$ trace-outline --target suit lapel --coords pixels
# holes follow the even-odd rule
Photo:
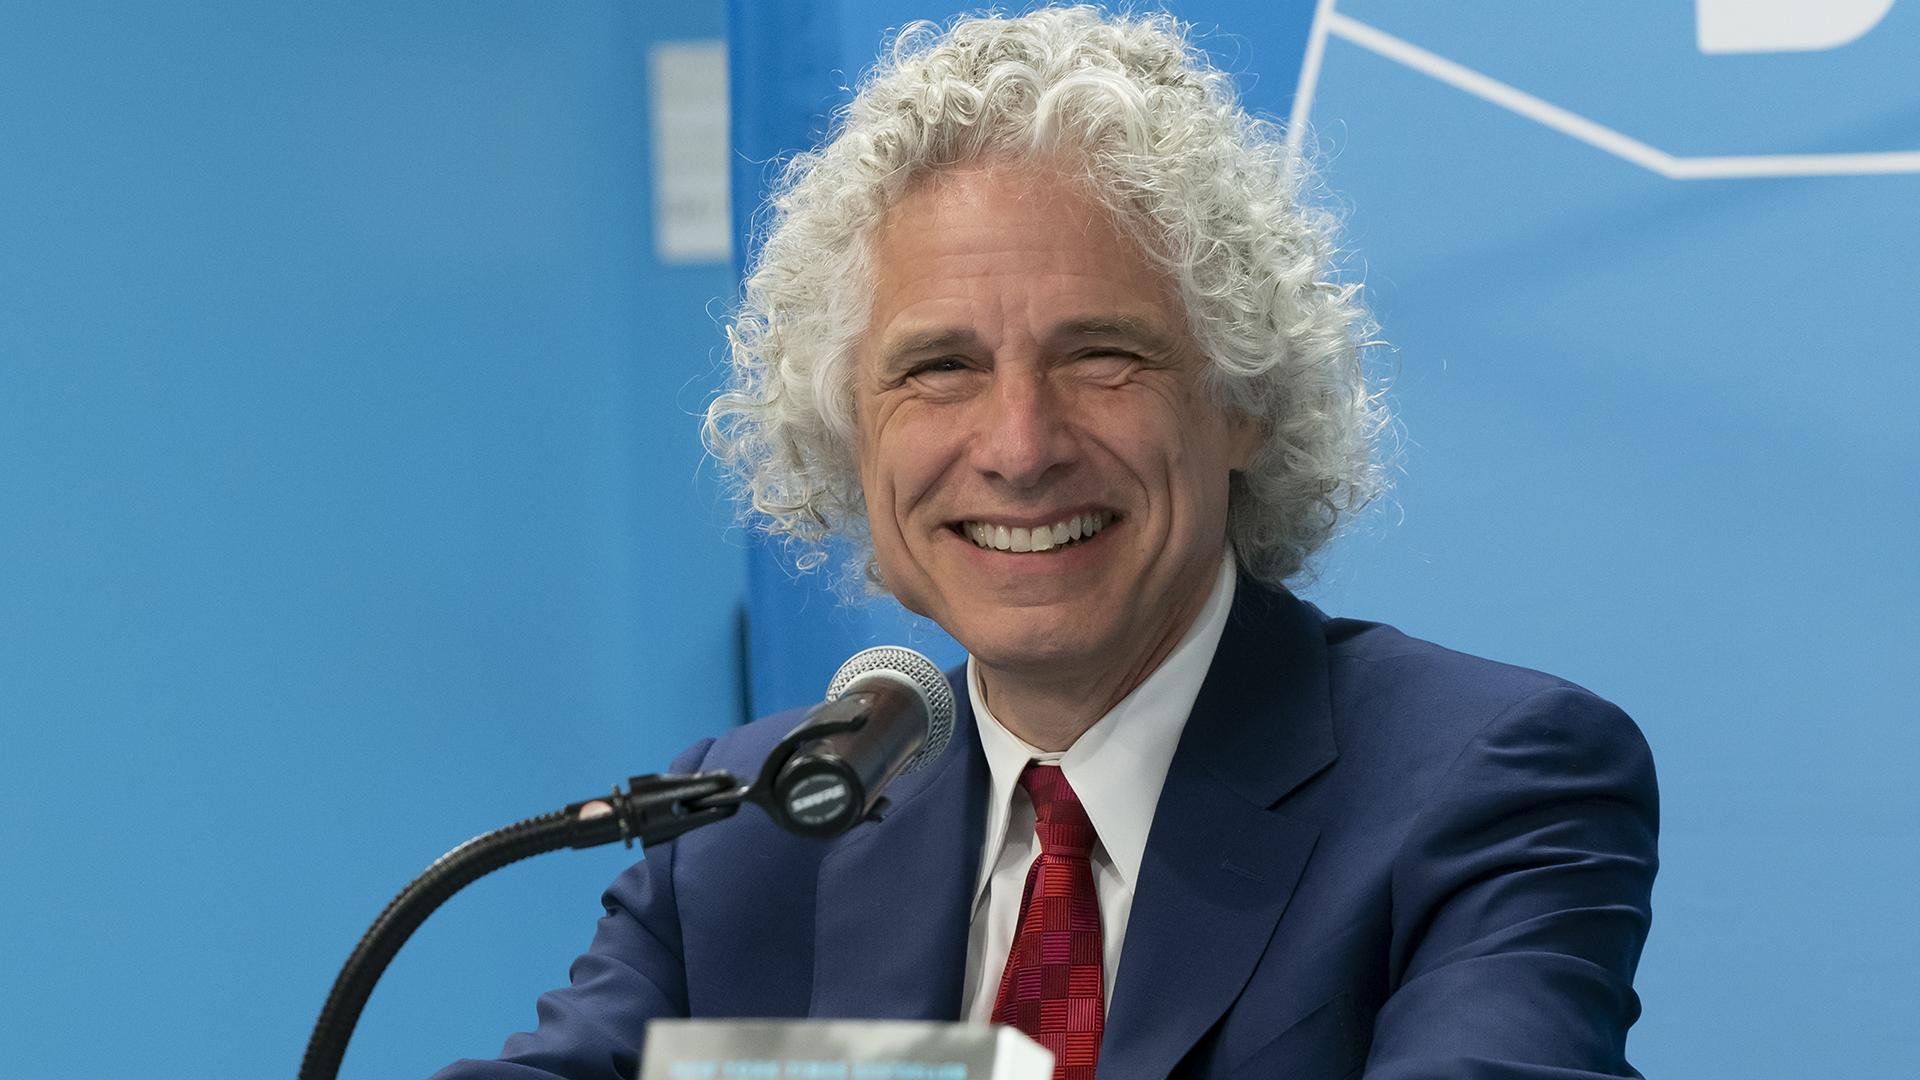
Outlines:
[[[1317,830],[1270,809],[1334,761],[1324,634],[1313,613],[1293,597],[1242,580],[1225,634],[1185,729],[1159,801],[1139,877],[1100,1056],[1098,1080],[1158,1080],[1165,1078],[1228,1009],[1254,972],[1317,840]]]
[[[926,770],[900,778],[888,789],[889,806],[880,822],[860,825],[837,842],[821,863],[817,883],[813,984],[810,1017],[955,1020],[960,1016],[974,884],[983,843],[989,773],[975,733],[969,698],[963,681],[956,688],[958,713],[949,750]]]

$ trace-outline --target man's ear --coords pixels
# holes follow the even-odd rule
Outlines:
[[[1230,408],[1226,410],[1227,434],[1227,457],[1230,471],[1245,473],[1250,470],[1265,441],[1265,426],[1262,420]]]

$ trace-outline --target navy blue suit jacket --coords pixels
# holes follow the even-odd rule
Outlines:
[[[1289,1080],[1554,1077],[1637,1076],[1624,1059],[1624,1039],[1640,1008],[1630,983],[1649,924],[1658,810],[1652,759],[1638,729],[1618,708],[1563,680],[1446,651],[1377,624],[1327,618],[1291,596],[1245,582],[1166,779],[1141,868],[1098,1067],[1100,1080],[1285,1077]],[[960,712],[951,746],[939,761],[894,783],[886,816],[830,842],[791,837],[754,809],[656,848],[612,885],[591,951],[574,963],[571,986],[542,996],[537,1031],[511,1037],[499,1062],[457,1062],[439,1078],[631,1078],[647,1018],[663,1016],[957,1018],[989,783],[961,674],[954,674]],[[722,768],[748,775],[799,716],[787,713],[699,743],[674,763],[675,771]]]

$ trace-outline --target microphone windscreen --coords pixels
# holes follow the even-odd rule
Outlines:
[[[856,682],[870,676],[887,677],[912,687],[925,704],[928,727],[924,744],[901,772],[912,772],[938,758],[945,750],[951,738],[956,714],[956,702],[949,682],[935,663],[921,653],[907,647],[886,645],[863,650],[847,660],[831,680],[824,700],[831,702],[837,700]]]

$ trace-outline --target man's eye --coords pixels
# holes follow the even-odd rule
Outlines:
[[[1129,351],[1117,349],[1090,350],[1079,357],[1079,365],[1082,371],[1098,377],[1113,377],[1123,374],[1141,362],[1141,357],[1137,354]]]
[[[966,370],[966,365],[963,361],[956,358],[941,358],[918,365],[910,372],[910,376],[956,372]]]

